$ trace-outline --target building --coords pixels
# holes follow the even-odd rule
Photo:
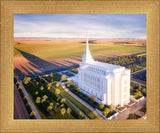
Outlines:
[[[73,83],[74,81],[78,87],[80,87],[83,92],[87,94],[92,95],[96,97],[105,104],[108,105],[117,106],[119,103],[122,107],[125,103],[126,105],[129,101],[130,93],[130,70],[125,68],[125,67],[109,64],[96,61],[95,62],[91,55],[88,44],[88,37],[86,41],[86,46],[82,59],[82,63],[79,68],[77,80],[76,78],[73,79]]]

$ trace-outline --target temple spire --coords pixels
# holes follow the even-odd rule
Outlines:
[[[91,55],[89,48],[88,41],[88,36],[86,31],[86,46],[82,59],[82,63],[89,63],[94,61]]]

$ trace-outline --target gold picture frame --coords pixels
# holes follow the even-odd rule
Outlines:
[[[0,89],[1,89],[0,98],[1,98],[0,103],[1,107],[0,108],[0,126],[1,132],[8,132],[12,133],[17,132],[23,133],[40,132],[102,132],[159,132],[159,107],[160,97],[159,93],[160,87],[160,58],[159,54],[160,52],[159,27],[160,17],[159,19],[160,1],[158,0],[104,0],[91,0],[93,1],[85,0],[47,0],[49,1],[41,0],[21,0],[1,0],[1,47],[0,52],[1,56]],[[13,17],[15,13],[19,14],[24,13],[134,13],[147,13],[147,79],[147,120],[14,120],[14,114],[13,110],[14,106],[13,79],[14,75],[13,70],[14,70],[13,61],[13,39],[14,41],[13,32],[13,22],[14,18]]]

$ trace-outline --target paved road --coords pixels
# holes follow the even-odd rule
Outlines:
[[[83,116],[84,117],[88,119],[89,119],[80,109],[69,100],[63,95],[60,93],[60,97],[61,96],[74,108],[79,112],[81,112]],[[42,78],[48,85],[49,82],[43,78]],[[56,88],[52,85],[51,84],[51,88],[55,90]]]
[[[141,72],[146,71],[146,68],[143,69],[132,73],[132,75],[134,75]]]
[[[68,93],[77,100],[85,106],[90,110],[97,116],[101,119],[103,119],[103,117],[102,117],[97,113],[96,109],[91,106],[84,101],[73,93],[68,89],[67,90],[66,86],[63,84],[60,85],[65,89],[65,91]]]
[[[14,87],[14,119],[29,119],[29,115],[25,107],[24,103],[23,103],[18,91],[17,87],[16,86],[15,84]]]
[[[141,114],[140,114],[139,110],[141,109],[146,102],[146,98],[144,96],[144,100],[143,98],[142,100],[131,107],[128,107],[127,110],[123,112],[118,114],[115,119],[127,119],[130,113],[138,114],[143,115]]]
[[[41,119],[41,117],[38,112],[32,101],[29,96],[22,83],[22,81],[20,81],[20,85],[22,88],[22,92],[23,90],[24,95],[28,97],[28,101],[31,105],[32,110],[36,113],[36,117],[37,119]]]
[[[141,80],[139,79],[135,79],[134,77],[135,75],[139,75],[145,71],[146,71],[146,68],[143,69],[138,71],[137,71],[133,73],[131,73],[131,81],[133,81],[137,83],[145,86],[146,85],[146,81]]]

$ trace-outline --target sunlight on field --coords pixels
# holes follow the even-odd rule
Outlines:
[[[14,56],[23,56],[24,53],[34,55],[42,59],[46,59],[63,58],[69,58],[82,57],[85,47],[85,43],[80,43],[78,44],[39,44],[37,45],[33,44],[27,45],[29,44],[18,44],[14,45]],[[132,53],[145,52],[146,50],[146,46],[131,45],[127,45],[109,44],[89,44],[90,50],[93,57],[96,57],[101,55],[110,54],[115,54]]]

